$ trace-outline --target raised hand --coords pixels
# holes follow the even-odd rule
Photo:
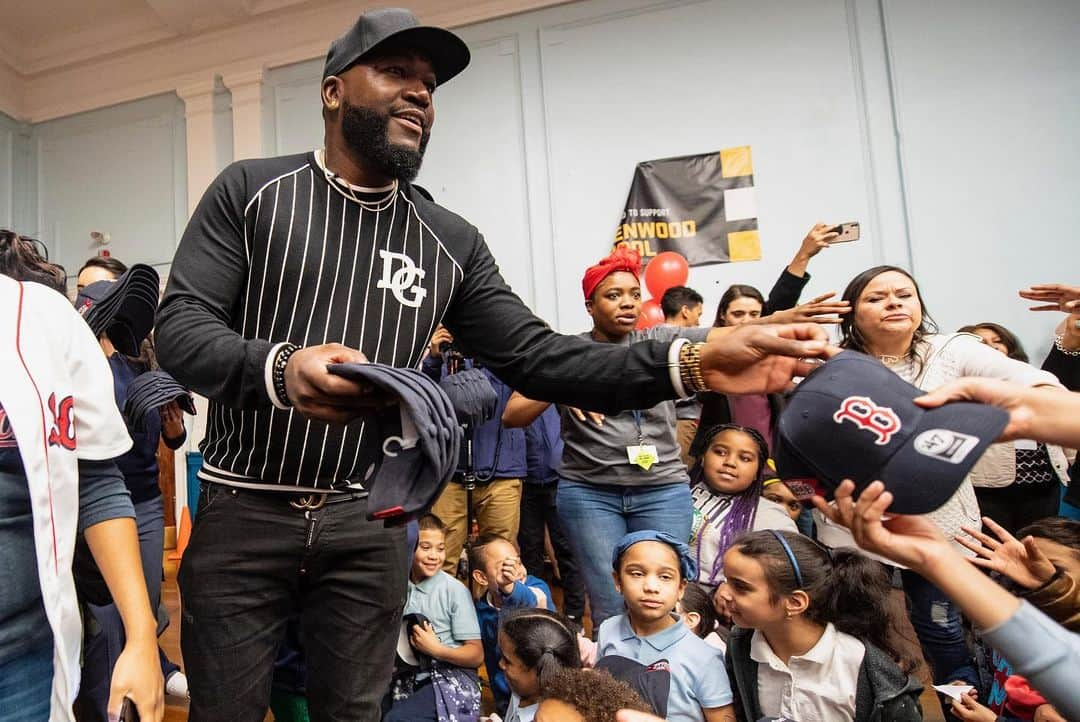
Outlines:
[[[1019,291],[1019,295],[1025,299],[1039,302],[1043,305],[1030,307],[1031,311],[1058,311],[1068,313],[1080,313],[1080,286],[1070,286],[1063,284],[1038,284]]]
[[[968,560],[977,566],[1000,573],[1027,589],[1036,589],[1051,579],[1056,571],[1054,566],[1038,547],[1033,537],[1029,536],[1022,540],[1017,539],[989,517],[982,517],[983,525],[995,534],[997,539],[981,531],[966,526],[961,527],[966,536],[957,536],[955,540],[978,556]]]
[[[708,388],[718,392],[740,394],[777,392],[787,388],[793,377],[808,375],[818,364],[812,360],[830,358],[841,350],[828,345],[828,336],[818,324],[798,324],[794,325],[746,325],[709,340],[702,349],[701,358],[702,375]]]

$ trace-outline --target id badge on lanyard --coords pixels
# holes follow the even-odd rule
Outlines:
[[[642,426],[642,412],[638,410],[633,410],[633,415],[638,434],[637,445],[628,445],[626,449],[629,462],[638,466],[647,472],[659,459],[655,445],[645,444]]]

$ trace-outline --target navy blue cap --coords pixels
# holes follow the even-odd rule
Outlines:
[[[439,384],[451,402],[459,423],[475,428],[493,418],[498,406],[498,395],[484,372],[479,367],[460,371],[443,377]]]
[[[153,327],[159,292],[159,276],[155,269],[144,264],[136,264],[114,281],[103,280],[88,285],[79,292],[74,305],[97,337],[105,334],[121,354],[134,357],[139,355],[142,341],[148,337]]]
[[[688,545],[666,532],[654,530],[642,530],[626,534],[615,547],[612,554],[612,566],[614,571],[618,572],[620,558],[630,547],[640,542],[651,541],[661,542],[672,547],[676,553],[680,564],[680,571],[685,581],[691,581],[697,578],[697,565],[690,552]]]
[[[455,34],[446,29],[420,25],[417,19],[409,10],[402,8],[382,8],[363,13],[349,30],[330,44],[324,67],[323,78],[341,74],[357,62],[375,55],[384,48],[391,45],[420,50],[431,60],[437,84],[442,85],[466,68],[470,60],[470,52],[466,44]]]
[[[159,408],[175,400],[179,407],[188,414],[195,415],[196,411],[191,393],[165,371],[155,370],[140,374],[128,384],[127,397],[122,411],[130,429],[141,430],[145,428],[145,416],[150,410]]]
[[[376,438],[381,439],[381,453],[365,477],[364,484],[368,491],[368,519],[383,519],[390,524],[404,523],[425,513],[434,503],[456,469],[463,436],[463,432],[456,419],[452,405],[438,384],[417,369],[405,369],[370,363],[331,364],[328,368],[330,373],[375,387],[395,397],[399,403],[376,411],[368,421]]]
[[[814,478],[829,492],[846,479],[852,479],[858,493],[875,480],[880,480],[895,498],[890,510],[903,514],[924,514],[939,508],[951,498],[988,446],[1000,436],[1008,421],[1008,413],[996,407],[972,402],[956,402],[934,409],[924,409],[912,401],[925,393],[898,376],[876,359],[854,351],[845,351],[828,361],[800,383],[790,397],[778,423],[778,439],[773,455],[781,478]]]

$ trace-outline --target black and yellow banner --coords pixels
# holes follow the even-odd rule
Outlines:
[[[615,234],[614,246],[627,245],[639,251],[645,264],[659,252],[672,251],[683,255],[692,266],[760,259],[761,254],[750,146],[740,146],[713,153],[645,161],[637,165],[621,222]]]

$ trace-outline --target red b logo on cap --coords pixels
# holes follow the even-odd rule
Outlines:
[[[839,409],[833,416],[833,420],[839,424],[846,420],[850,421],[860,428],[871,432],[876,436],[875,445],[886,445],[901,428],[901,420],[891,408],[879,406],[868,397],[858,396],[850,396],[843,401]]]

